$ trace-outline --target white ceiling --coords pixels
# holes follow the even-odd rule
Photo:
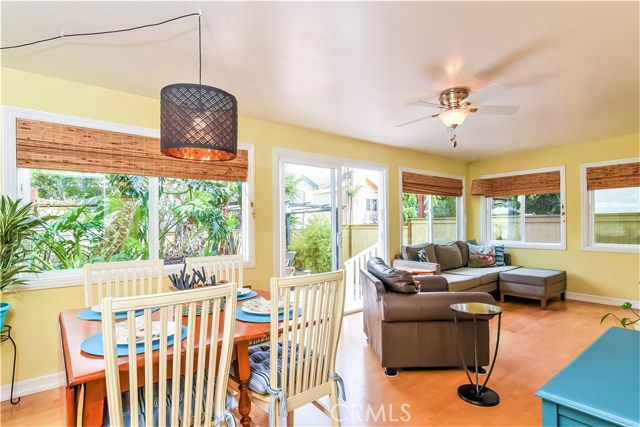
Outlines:
[[[639,132],[639,2],[204,2],[200,2],[203,15],[203,83],[223,89],[237,96],[241,115],[310,128],[394,146],[406,147],[470,161],[519,150],[605,138]],[[3,66],[157,98],[163,85],[180,82],[198,82],[196,16],[136,32],[57,40],[20,49],[2,51]],[[66,33],[93,32],[153,23],[199,10],[197,2],[13,2],[1,1],[2,47]],[[474,115],[458,128],[458,149],[451,150],[448,131],[438,119],[429,119],[397,129],[395,125],[438,111],[406,103],[417,98],[435,102],[441,89],[463,85],[474,91],[497,82],[510,90],[483,103],[489,105],[520,105],[520,111],[513,116]]]

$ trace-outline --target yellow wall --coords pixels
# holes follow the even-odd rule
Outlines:
[[[274,148],[286,148],[385,164],[389,165],[389,254],[395,254],[400,246],[399,167],[408,167],[466,176],[467,168],[465,163],[419,152],[399,149],[305,129],[245,117],[241,117],[239,124],[239,139],[244,142],[254,144],[256,149],[255,183],[256,243],[256,267],[245,272],[245,282],[265,289],[274,267],[273,243],[276,238],[273,228],[274,215],[272,182],[273,166],[272,158]],[[159,127],[159,100],[153,99],[14,70],[2,68],[2,81],[1,104],[5,105],[156,129]],[[18,348],[17,381],[24,380],[62,371],[62,359],[60,354],[57,315],[61,310],[83,307],[83,292],[81,287],[69,287],[50,290],[29,291],[2,295],[2,299],[14,305],[6,321],[13,326],[13,332]],[[4,344],[1,350],[2,359],[1,384],[10,382],[10,358],[12,354]]]
[[[635,157],[639,156],[639,134],[523,152],[470,163],[468,171],[467,183],[481,175],[565,165],[567,251],[524,249],[507,249],[513,256],[513,264],[535,267],[567,270],[568,292],[610,297],[636,301],[640,299],[639,293],[640,257],[636,254],[596,252],[589,252],[581,250],[581,203],[580,164],[599,161]],[[467,211],[468,237],[480,239],[480,197],[467,195],[468,205]]]

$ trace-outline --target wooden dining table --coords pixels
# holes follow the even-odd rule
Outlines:
[[[81,413],[83,426],[102,426],[106,391],[104,358],[83,352],[80,347],[83,341],[102,332],[101,321],[80,320],[77,315],[87,308],[61,311],[59,321],[66,379],[66,421],[68,426],[76,426],[79,408]],[[270,323],[252,323],[236,320],[233,355],[234,376],[239,385],[239,412],[241,416],[240,422],[244,426],[250,426],[251,401],[247,390],[250,376],[249,355],[249,346],[259,342],[267,341],[270,335]],[[119,362],[121,375],[127,375],[127,357],[123,356]],[[144,366],[144,354],[139,354],[138,359],[138,367]],[[269,292],[257,290],[258,295],[269,299]],[[239,306],[245,301],[237,301]],[[183,340],[182,349],[186,345]]]

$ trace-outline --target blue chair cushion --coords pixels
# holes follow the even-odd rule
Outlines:
[[[148,425],[159,426],[159,416],[158,412],[159,402],[159,387],[157,383],[152,387],[154,388],[153,395],[154,401],[153,406],[154,410],[152,422],[146,422],[145,405],[145,387],[138,387],[137,396],[139,408],[138,421],[138,425]],[[123,417],[123,423],[126,427],[131,425],[130,396],[130,392],[126,391],[121,394],[122,399]],[[170,425],[170,420],[172,403],[170,394],[172,385],[172,379],[167,380],[167,396],[165,396],[167,403],[166,421],[161,425]],[[184,377],[182,375],[180,389],[180,403],[179,401],[180,413],[179,420],[181,425],[183,424],[182,415],[184,403]],[[238,407],[236,399],[227,391],[225,410],[230,411]],[[105,400],[103,426],[110,426],[107,398]],[[202,410],[204,411],[206,400],[206,388],[209,374],[205,371],[204,394],[204,399],[202,403]],[[195,408],[195,396],[196,392],[194,383],[192,390],[192,415]],[[229,425],[236,427],[235,418],[229,416]]]

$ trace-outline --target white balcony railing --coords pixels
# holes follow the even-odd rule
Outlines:
[[[367,261],[372,257],[379,256],[379,244],[376,243],[352,257],[344,262],[346,288],[345,305],[345,312],[354,312],[362,309],[362,285],[360,281],[360,268],[366,268]]]

